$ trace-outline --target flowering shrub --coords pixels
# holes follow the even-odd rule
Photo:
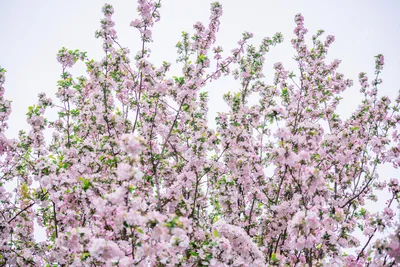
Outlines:
[[[377,166],[387,162],[398,168],[400,164],[399,97],[392,102],[388,97],[378,97],[379,76],[384,65],[384,55],[377,55],[375,62],[375,76],[370,82],[366,73],[359,74],[360,90],[364,98],[351,117],[345,120],[336,113],[341,93],[353,84],[337,71],[340,61],[325,62],[329,47],[334,41],[333,35],[322,39],[323,30],[312,36],[312,47],[306,45],[306,31],[301,14],[296,15],[293,43],[298,70],[287,71],[281,62],[275,64],[274,84],[269,85],[264,82],[263,68],[266,54],[284,39],[280,33],[270,38],[264,38],[258,47],[248,42],[254,35],[245,32],[236,49],[225,55],[222,47],[215,45],[223,7],[217,2],[212,4],[209,24],[196,23],[192,34],[182,32],[182,41],[177,43],[178,61],[183,66],[181,77],[168,77],[169,62],[156,67],[149,60],[150,52],[147,46],[152,40],[152,27],[160,18],[160,2],[138,0],[139,17],[131,22],[131,26],[139,31],[142,47],[131,63],[129,49],[120,45],[112,19],[113,7],[107,3],[103,8],[104,17],[95,36],[103,40],[104,58],[99,61],[90,60],[84,52],[62,48],[56,57],[63,69],[55,100],[41,93],[37,104],[28,108],[27,120],[31,128],[29,132],[20,132],[17,140],[8,138],[4,134],[11,109],[10,102],[4,99],[5,70],[0,68],[0,215],[0,265],[15,266],[392,266],[400,263],[400,230],[393,207],[399,201],[400,185],[396,178],[386,182],[378,177]],[[208,126],[208,106],[207,83],[229,74],[238,81],[238,91],[225,94],[224,99],[229,106],[229,112],[218,113],[216,130]],[[378,214],[369,212],[365,201],[376,200],[375,191],[389,189],[388,201]],[[85,61],[88,76],[74,77],[67,71],[78,61]],[[35,241],[35,221],[47,231],[44,241]],[[49,109],[58,111],[58,120],[49,120],[44,114]],[[5,186],[9,181],[18,184],[14,192],[7,191]],[[252,106],[248,100],[254,94],[260,101]],[[52,139],[46,142],[44,132],[51,129]],[[360,241],[357,229],[365,236],[365,241]]]

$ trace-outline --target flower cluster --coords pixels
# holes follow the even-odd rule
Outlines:
[[[400,96],[394,101],[378,95],[379,75],[383,69],[384,57],[378,54],[375,63],[375,78],[371,81],[365,72],[359,73],[360,91],[365,97],[350,117],[342,119],[337,112],[342,92],[354,84],[338,71],[341,60],[327,61],[326,56],[335,39],[332,35],[322,39],[324,31],[320,30],[312,37],[312,48],[307,43],[307,31],[302,14],[295,15],[293,46],[297,70],[289,70],[280,62],[274,64],[273,85],[266,83],[264,69],[267,53],[284,40],[281,33],[263,39],[259,45],[249,44],[254,34],[246,32],[230,52],[215,44],[223,11],[220,2],[212,3],[208,25],[198,21],[193,27],[193,33],[183,32],[181,41],[176,44],[181,74],[169,77],[170,62],[163,62],[159,67],[151,63],[148,43],[153,41],[152,27],[160,20],[160,1],[138,0],[138,16],[130,25],[138,30],[142,44],[132,61],[129,49],[120,46],[112,17],[115,9],[109,4],[104,5],[100,28],[95,35],[103,41],[104,57],[96,62],[77,50],[61,49],[57,55],[62,73],[54,100],[41,93],[37,104],[28,108],[27,118],[30,128],[27,132],[21,131],[17,139],[9,139],[4,133],[11,110],[10,101],[4,100],[5,69],[0,70],[0,265],[12,266],[393,266],[400,263],[400,242],[397,211],[393,207],[400,197],[400,182],[396,179],[379,178],[378,171],[380,164],[391,164],[397,169],[400,165]],[[237,90],[223,96],[229,111],[217,113],[215,128],[209,127],[207,84],[225,75],[237,79]],[[384,190],[386,199],[379,199],[383,206],[379,212],[373,214],[368,208],[368,201],[377,199],[376,190]],[[80,60],[86,62],[87,76],[75,77],[66,70]],[[41,241],[35,240],[36,222],[45,232]],[[17,184],[14,191],[7,190],[5,183]],[[49,111],[57,115],[55,120],[45,114]],[[51,133],[51,140],[45,140],[46,132]],[[258,96],[258,104],[248,100]]]

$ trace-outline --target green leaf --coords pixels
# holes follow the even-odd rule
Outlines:
[[[359,212],[359,213],[361,216],[365,216],[366,214],[366,210],[363,208],[361,208]]]
[[[198,255],[199,254],[193,251],[189,251],[188,253],[193,256],[197,257]]]
[[[207,60],[207,58],[204,54],[200,54],[197,59],[197,63],[205,63],[203,62]]]
[[[89,257],[90,257],[90,253],[88,252],[84,252],[83,254],[82,252],[81,260],[84,261]]]
[[[184,111],[188,111],[189,109],[189,105],[186,103],[182,105],[182,110]]]
[[[132,193],[134,191],[134,187],[131,185],[129,185],[128,189],[129,193]]]
[[[91,185],[91,181],[88,179],[86,179],[82,177],[81,177],[77,179],[83,183],[83,187],[82,187],[84,191],[87,191]]]
[[[219,232],[215,229],[214,228],[213,235],[215,237],[219,237]]]

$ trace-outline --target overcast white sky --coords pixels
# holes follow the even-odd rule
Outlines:
[[[343,60],[340,69],[348,78],[352,78],[356,85],[344,94],[345,99],[340,106],[340,114],[350,115],[360,99],[357,74],[362,71],[369,72],[371,79],[374,69],[374,56],[381,53],[385,56],[386,66],[381,77],[384,81],[379,94],[391,95],[392,100],[399,89],[400,65],[399,45],[400,41],[400,0],[384,1],[362,0],[319,1],[315,0],[302,1],[296,0],[287,1],[267,0],[220,0],[224,11],[217,43],[229,51],[235,47],[244,30],[254,32],[256,42],[277,32],[282,32],[286,41],[271,51],[267,58],[265,75],[269,81],[273,77],[272,66],[275,62],[282,61],[287,68],[296,68],[291,59],[294,53],[289,40],[293,37],[294,19],[296,13],[302,13],[305,18],[305,26],[310,30],[309,37],[319,29],[323,29],[337,38],[329,53],[329,59],[337,58]],[[25,114],[29,106],[37,102],[37,94],[43,91],[53,97],[57,89],[56,85],[61,73],[61,68],[56,59],[56,53],[62,47],[87,51],[89,58],[100,60],[103,56],[101,41],[94,38],[94,33],[99,27],[99,21],[102,16],[101,8],[106,1],[92,0],[71,0],[65,1],[43,0],[0,0],[0,65],[7,70],[6,79],[6,97],[13,101],[9,134],[15,136],[19,129],[27,129]],[[160,63],[165,60],[174,64],[176,52],[175,45],[179,39],[182,30],[191,32],[191,26],[197,21],[208,23],[210,0],[165,0],[161,9],[161,22],[156,25],[153,32],[154,42],[151,46],[153,62]],[[139,39],[135,28],[129,27],[130,21],[137,17],[136,10],[136,1],[114,0],[107,2],[114,5],[115,12],[114,19],[121,44],[130,48],[133,55],[139,49]],[[238,84],[229,80],[221,80],[210,85],[210,114],[225,108],[222,102],[222,94],[229,90],[236,90]],[[386,178],[398,176],[398,172],[388,167],[383,167],[380,174]],[[84,66],[78,64],[71,72],[78,75],[84,74]]]

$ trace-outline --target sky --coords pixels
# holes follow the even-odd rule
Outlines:
[[[389,95],[393,100],[400,87],[398,81],[400,74],[400,55],[399,51],[400,35],[400,1],[347,0],[327,1],[310,0],[306,1],[294,0],[283,1],[261,0],[220,0],[223,8],[220,30],[217,36],[217,44],[222,46],[227,52],[236,47],[243,31],[253,32],[255,45],[264,37],[271,36],[280,31],[286,40],[267,55],[265,73],[267,81],[272,81],[273,76],[272,65],[277,62],[282,62],[287,69],[294,70],[295,66],[293,59],[294,51],[289,41],[293,36],[295,14],[302,13],[305,18],[305,27],[309,29],[309,38],[320,29],[336,37],[335,43],[331,47],[327,58],[331,60],[337,58],[342,60],[339,70],[354,81],[355,86],[343,94],[344,99],[339,107],[339,112],[344,117],[349,116],[361,100],[357,76],[359,72],[367,72],[372,80],[374,69],[374,56],[382,53],[385,57],[385,67],[381,76],[383,83],[380,87],[379,95]],[[15,136],[20,129],[28,129],[25,116],[29,106],[36,103],[38,93],[44,92],[53,98],[57,90],[57,82],[61,74],[61,66],[56,59],[57,51],[63,47],[87,52],[88,57],[99,60],[104,56],[101,40],[95,39],[94,32],[100,28],[101,8],[105,2],[97,0],[71,0],[65,1],[43,0],[0,0],[0,66],[6,69],[6,98],[12,101],[12,113],[10,117],[8,135]],[[155,25],[153,32],[154,43],[150,44],[152,62],[159,65],[163,60],[175,64],[176,50],[175,45],[179,40],[182,31],[192,32],[192,25],[199,20],[207,25],[211,0],[164,0],[161,9],[161,21]],[[140,47],[139,35],[135,29],[129,26],[130,22],[137,17],[136,1],[115,0],[107,2],[115,7],[114,19],[120,42],[124,47],[130,47],[132,58]],[[214,118],[217,111],[226,111],[227,107],[223,104],[222,95],[230,90],[238,90],[239,84],[229,79],[222,79],[209,85],[210,105],[210,117]],[[398,172],[388,166],[383,166],[379,172],[385,179],[398,176]],[[84,75],[84,64],[78,64],[70,71],[75,75]],[[179,73],[179,67],[174,67],[173,72]],[[378,210],[382,203],[373,206]]]

